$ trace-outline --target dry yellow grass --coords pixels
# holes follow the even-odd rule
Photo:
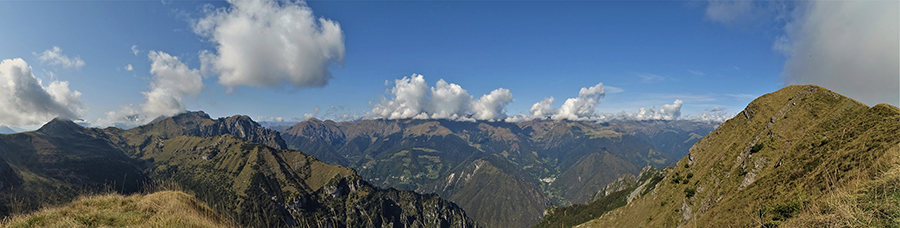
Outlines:
[[[900,227],[900,137],[900,108],[882,104],[871,107],[818,86],[806,85],[789,87],[763,96],[750,103],[745,110],[723,124],[692,147],[691,154],[680,161],[660,184],[648,195],[581,226],[586,227],[866,227]],[[679,176],[692,172],[693,178],[688,181],[677,181]]]
[[[140,195],[124,196],[116,194],[82,197],[67,205],[61,207],[49,208],[28,214],[14,216],[3,221],[0,227],[232,227],[228,221],[208,207],[191,196],[182,192],[172,191],[164,191],[146,195]]]
[[[792,219],[783,224],[784,227],[900,227],[900,165],[900,149],[893,147],[888,153],[892,155],[893,159],[889,159],[893,165],[889,170],[878,174],[874,180],[866,181],[858,181],[833,191],[824,197],[822,201],[813,202],[802,212]]]

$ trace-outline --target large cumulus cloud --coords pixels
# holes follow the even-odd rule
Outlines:
[[[488,120],[505,119],[507,116],[505,112],[505,108],[514,98],[512,94],[508,89],[498,88],[489,93],[484,95],[479,99],[471,103],[471,112],[473,113],[472,117],[478,120]]]
[[[605,90],[602,83],[598,83],[598,84],[589,88],[582,88],[579,92],[579,96],[575,98],[568,98],[565,102],[555,114],[551,116],[551,119],[558,120],[564,119],[571,120],[585,120],[594,116],[594,110],[599,103],[601,98],[605,95]]]
[[[476,100],[464,89],[460,85],[447,82],[442,79],[438,81],[434,87],[429,87],[421,74],[394,80],[394,87],[388,91],[388,96],[382,98],[380,103],[375,104],[370,114],[375,118],[398,119],[410,118],[423,119],[485,120],[501,120],[507,117],[504,109],[513,99],[513,95],[508,89],[498,88]]]
[[[459,85],[447,82],[441,79],[434,85],[436,86],[431,88],[432,102],[430,102],[429,112],[432,118],[455,118],[465,116],[470,101],[473,97]]]
[[[584,87],[580,89],[578,97],[569,98],[564,102],[560,108],[554,108],[553,104],[555,101],[555,97],[548,97],[532,105],[528,114],[521,114],[506,118],[506,121],[513,122],[536,119],[549,118],[555,120],[599,120],[603,117],[595,114],[595,109],[605,95],[605,88],[602,82],[590,87]]]
[[[372,111],[372,115],[377,118],[397,119],[414,118],[412,117],[423,118],[429,117],[425,112],[426,102],[428,98],[428,86],[422,75],[413,75],[413,76],[395,80],[395,85],[390,91],[390,97],[383,97],[381,103],[374,106]]]
[[[532,105],[529,111],[530,116],[534,118],[550,117],[558,111],[552,106],[555,100],[553,96],[546,98],[541,101],[536,103]]]
[[[868,104],[887,103],[894,105],[900,105],[900,43],[900,18],[898,10],[898,1],[812,1],[804,2],[806,7],[800,7],[801,12],[794,12],[793,21],[785,26],[785,34],[775,43],[775,48],[785,52],[789,58],[785,63],[782,75],[786,84],[818,84]]]
[[[150,86],[150,91],[144,92],[146,102],[140,106],[147,115],[154,116],[164,115],[168,116],[184,112],[186,109],[183,99],[184,95],[197,95],[204,87],[201,76],[198,70],[189,68],[176,57],[163,52],[150,51],[148,57],[151,62],[150,74],[154,76]]]
[[[151,63],[150,70],[152,77],[149,90],[144,92],[145,101],[138,109],[132,105],[124,106],[118,110],[108,112],[105,117],[98,120],[93,124],[99,126],[108,126],[131,127],[147,123],[154,118],[161,116],[170,116],[187,111],[184,100],[184,96],[196,96],[203,90],[204,86],[199,70],[190,68],[176,57],[162,51],[148,51],[148,58]]]
[[[829,1],[825,0],[803,1],[755,1],[743,0],[733,1],[709,0],[706,11],[706,19],[726,25],[744,27],[758,25],[767,28],[771,25],[783,27],[782,34],[774,40],[773,49],[783,53],[787,57],[781,74],[784,84],[817,84],[871,105],[886,103],[900,106],[900,14],[898,1]]]
[[[277,87],[286,81],[295,88],[324,87],[332,76],[327,67],[343,63],[345,49],[343,32],[337,22],[322,18],[316,18],[310,8],[303,2],[262,0],[254,1],[228,0],[232,7],[208,10],[206,16],[192,23],[194,32],[209,39],[216,47],[214,52],[205,51],[201,52],[202,69],[206,72],[211,72],[218,75],[219,83],[230,88],[242,85],[261,87]]]
[[[40,79],[36,78],[32,73],[32,69],[24,60],[18,58],[2,60],[0,64],[0,125],[25,126],[42,124],[53,118],[58,117],[69,119],[77,119],[83,110],[80,92],[71,90],[67,81],[54,81],[45,87]]]

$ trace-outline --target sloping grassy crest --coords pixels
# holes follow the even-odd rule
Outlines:
[[[689,155],[682,159],[663,181],[648,195],[581,226],[586,227],[708,227],[845,226],[897,226],[897,204],[900,194],[897,190],[897,151],[900,144],[900,109],[882,104],[871,107],[818,86],[791,86],[763,96],[750,103],[745,110],[723,124],[692,147]],[[686,181],[673,181],[690,173],[694,177]]]
[[[73,202],[61,207],[48,208],[28,214],[15,216],[2,223],[1,227],[145,227],[232,227],[231,223],[195,198],[182,192],[174,191],[162,191],[147,195],[137,195],[125,196],[114,194],[80,197]]]

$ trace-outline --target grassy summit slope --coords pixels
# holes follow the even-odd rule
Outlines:
[[[172,191],[164,191],[146,195],[139,195],[125,196],[114,194],[85,197],[80,197],[73,202],[61,207],[45,209],[25,215],[16,216],[2,223],[0,227],[157,227],[232,227],[228,221],[201,202],[189,195],[182,192]]]
[[[650,193],[581,227],[671,227],[684,225],[688,227],[721,227],[776,226],[784,224],[791,226],[900,226],[900,190],[897,186],[900,151],[900,109],[882,104],[871,107],[818,86],[807,85],[788,87],[758,98],[749,104],[745,110],[723,124],[692,147],[689,155],[682,159]]]

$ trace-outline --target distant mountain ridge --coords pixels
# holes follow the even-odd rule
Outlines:
[[[716,125],[689,121],[620,121],[605,123],[569,121],[536,120],[516,123],[479,121],[469,122],[446,120],[365,120],[350,122],[311,119],[282,130],[282,136],[289,147],[303,151],[326,162],[356,168],[364,178],[377,186],[436,193],[458,203],[482,225],[490,227],[527,227],[539,222],[545,207],[554,204],[566,204],[588,201],[602,186],[624,173],[638,174],[641,168],[648,165],[663,167],[687,153],[689,147],[713,129]],[[489,193],[479,189],[493,189]]]
[[[261,143],[276,149],[288,149],[281,137],[279,132],[265,128],[251,119],[248,115],[237,115],[215,119],[212,119],[209,115],[202,111],[196,111],[183,113],[172,117],[157,119],[146,125],[141,126],[125,131],[156,136],[164,138],[169,138],[174,136],[187,135],[202,137],[208,137],[229,134],[234,135],[250,142]]]
[[[8,126],[4,126],[0,125],[0,134],[11,134],[16,133],[18,132]]]

